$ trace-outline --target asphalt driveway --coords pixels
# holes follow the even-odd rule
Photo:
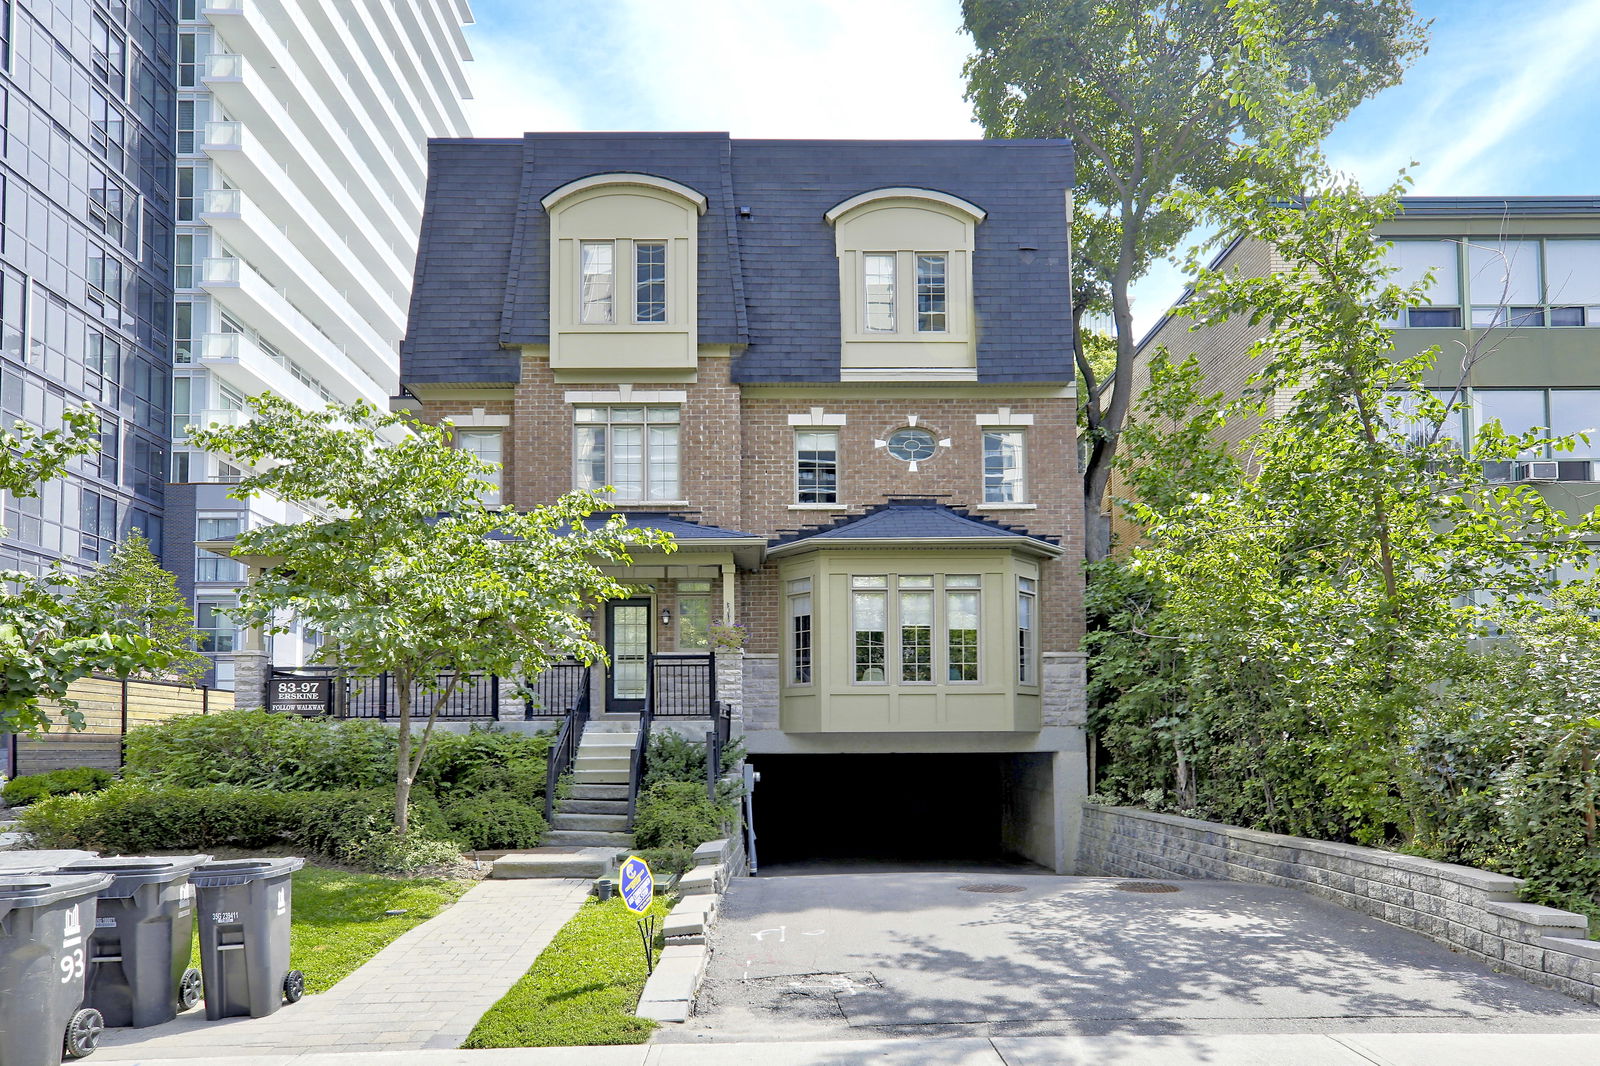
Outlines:
[[[990,869],[973,871],[839,873],[736,879],[724,899],[706,978],[689,1025],[657,1036],[662,1041],[827,1039],[845,1037],[1142,1033],[1499,1032],[1600,1033],[1600,1010],[1492,971],[1431,941],[1293,891],[1224,882],[1161,881],[1175,891],[1129,892],[1126,881]]]

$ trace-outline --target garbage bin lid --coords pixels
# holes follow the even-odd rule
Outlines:
[[[141,887],[153,884],[166,884],[186,878],[198,867],[211,861],[212,856],[203,854],[190,856],[162,856],[150,857],[128,856],[85,859],[67,864],[58,868],[60,873],[107,873],[113,875],[113,883],[99,894],[103,897],[122,898],[131,896]]]
[[[113,881],[110,874],[65,875],[65,874],[6,871],[0,873],[0,916],[18,909],[43,907],[64,901],[74,901],[95,896]]]
[[[305,860],[299,857],[285,857],[281,858],[230,860],[210,863],[198,867],[191,875],[191,883],[202,888],[225,887],[288,875],[303,868]]]
[[[97,857],[95,852],[75,849],[41,849],[37,850],[14,850],[0,851],[0,877],[5,876],[8,872],[22,870],[44,871],[57,869],[69,863]]]

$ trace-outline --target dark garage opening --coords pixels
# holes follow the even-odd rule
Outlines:
[[[1023,861],[1002,849],[1002,804],[1008,756],[992,754],[877,754],[869,755],[754,755],[748,760],[760,777],[752,796],[760,871],[805,864],[878,862],[909,865],[982,864]]]

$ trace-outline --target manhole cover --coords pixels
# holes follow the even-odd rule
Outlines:
[[[1023,891],[1023,887],[1019,885],[1000,883],[976,883],[959,886],[959,890],[966,892],[978,893],[999,894],[1019,892]]]
[[[1179,892],[1178,886],[1168,884],[1152,882],[1131,881],[1118,883],[1112,887],[1120,891],[1138,893],[1147,893],[1154,894]]]

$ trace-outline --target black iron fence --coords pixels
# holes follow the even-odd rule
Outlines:
[[[411,715],[419,719],[429,717],[443,692],[444,700],[439,710],[439,719],[487,721],[552,719],[566,716],[581,699],[587,699],[589,672],[584,665],[575,661],[555,664],[525,687],[492,674],[440,675],[432,686],[415,681],[411,686]],[[295,668],[274,668],[269,679],[269,709],[330,716],[345,719],[396,720],[400,715],[399,685],[390,673],[374,677],[349,677],[334,667],[315,666]]]
[[[662,718],[711,718],[716,698],[715,669],[714,655],[707,653],[661,653],[650,656],[650,688],[649,699],[654,717]]]
[[[584,666],[581,670],[581,684],[576,689],[575,701],[565,713],[547,758],[547,773],[544,814],[547,824],[553,821],[561,777],[572,771],[584,731],[590,715],[589,669]]]

